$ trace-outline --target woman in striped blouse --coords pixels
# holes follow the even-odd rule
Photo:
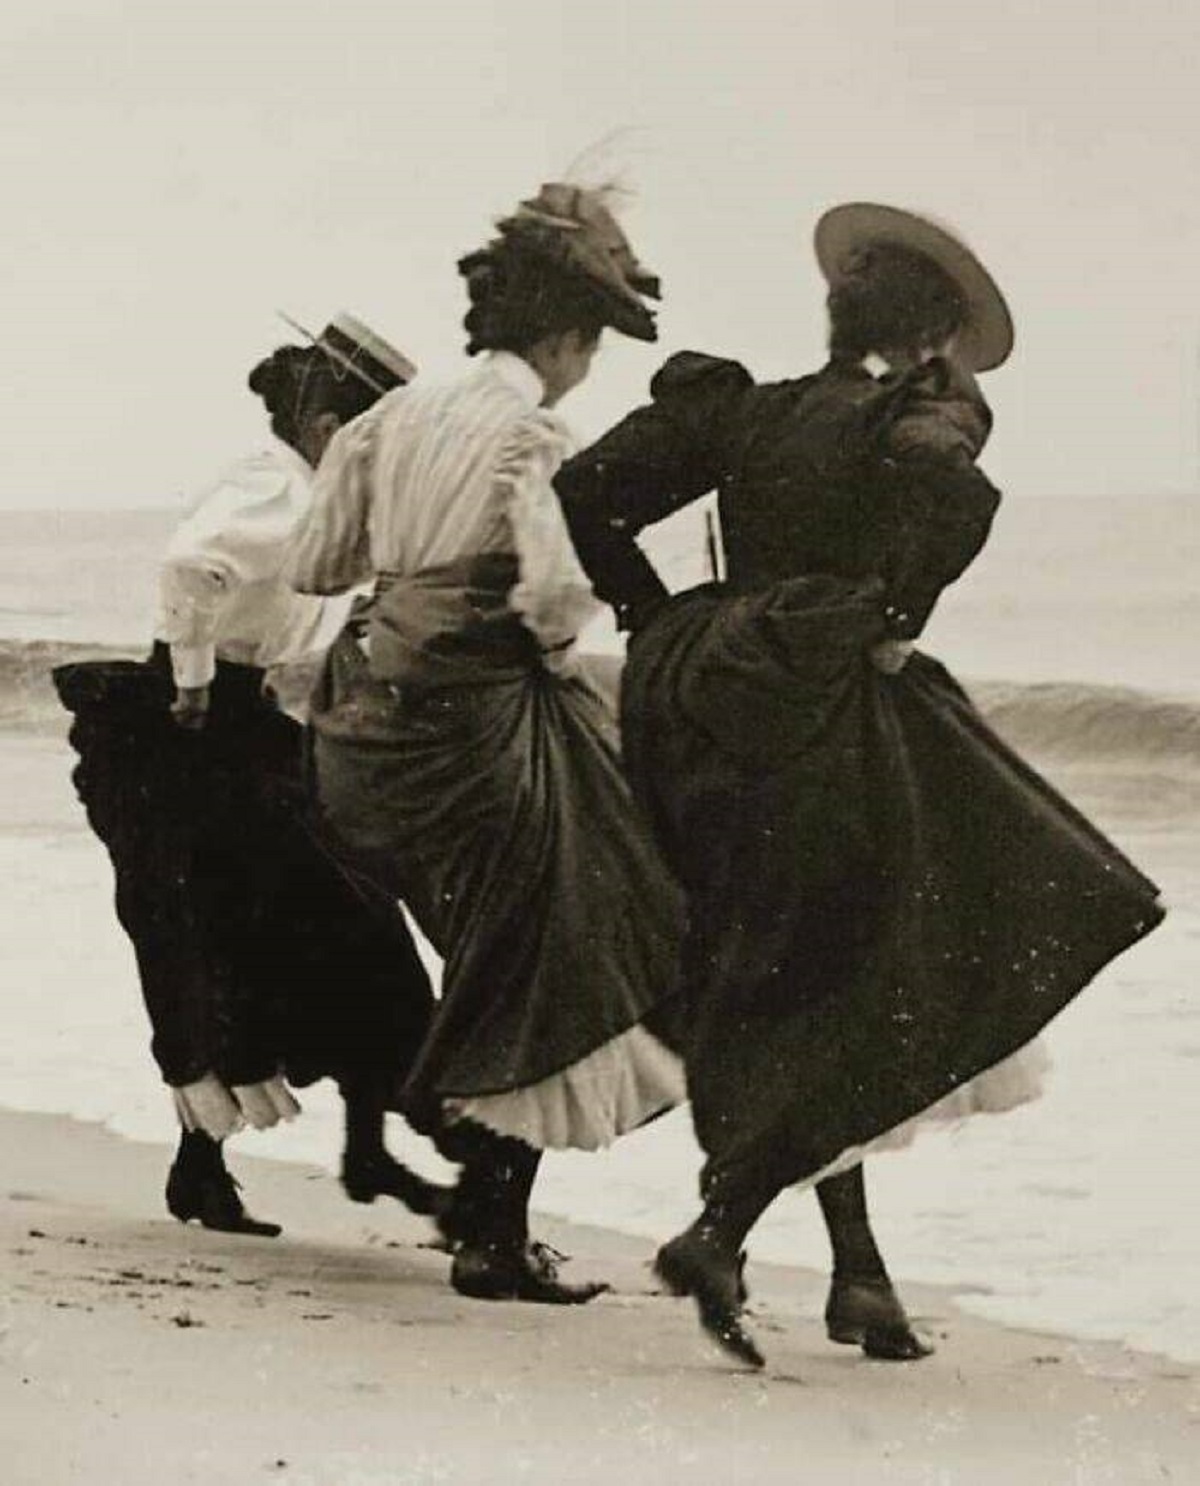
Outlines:
[[[550,481],[573,443],[554,407],[586,376],[604,326],[642,340],[655,339],[654,320],[642,297],[658,293],[599,195],[555,184],[499,224],[499,238],[460,263],[473,305],[465,321],[476,366],[448,386],[418,386],[391,394],[334,438],[317,479],[313,507],[294,538],[287,574],[301,593],[335,594],[373,577],[374,597],[333,648],[313,707],[319,792],[329,818],[367,871],[407,903],[445,963],[442,996],[408,1088],[406,1113],[464,1167],[450,1219],[459,1242],[450,1278],[461,1294],[561,1303],[588,1300],[603,1286],[561,1284],[542,1247],[528,1244],[526,1205],[543,1148],[596,1148],[684,1098],[680,1064],[646,1027],[647,1016],[674,990],[681,907],[618,769],[615,720],[574,657],[573,639],[599,607],[575,556]]]

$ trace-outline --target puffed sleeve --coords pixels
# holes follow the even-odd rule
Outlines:
[[[615,608],[621,629],[634,629],[668,591],[635,540],[641,530],[717,487],[724,474],[725,431],[743,393],[754,384],[748,372],[737,363],[687,351],[670,359],[651,381],[652,403],[633,412],[593,445],[565,463],[554,480],[575,547],[599,597]]]
[[[328,595],[344,593],[372,575],[369,532],[372,470],[379,404],[337,431],[325,450],[315,478],[312,501],[307,514],[293,532],[284,563],[284,579],[298,593]]]
[[[215,671],[215,639],[221,615],[242,585],[278,577],[284,550],[301,505],[293,488],[294,478],[266,454],[240,461],[198,503],[172,536],[159,576],[159,634],[170,646],[174,678],[178,687],[197,688],[210,683]]]
[[[945,363],[933,363],[905,380],[892,405],[892,415],[881,429],[880,460],[885,497],[890,500],[892,517],[888,577],[887,620],[894,636],[913,639],[922,631],[943,589],[958,578],[985,546],[1001,495],[974,462],[991,429],[991,414],[972,377]]]
[[[551,413],[537,412],[518,421],[502,449],[494,478],[511,528],[520,573],[508,601],[537,639],[553,670],[570,665],[569,650],[581,627],[601,609],[576,553],[551,480],[575,444],[566,426]]]

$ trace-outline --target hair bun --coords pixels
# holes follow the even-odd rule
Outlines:
[[[463,323],[468,335],[468,354],[473,355],[494,345],[496,336],[503,326],[505,306],[509,281],[496,243],[460,259],[457,269],[465,281],[470,307]]]
[[[280,352],[275,352],[255,366],[248,376],[249,389],[264,400],[269,410],[278,398],[281,387],[283,371],[279,364]]]
[[[466,281],[468,296],[473,305],[485,305],[503,294],[505,277],[501,265],[493,253],[485,250],[472,254],[460,261],[459,270]]]
[[[294,400],[298,376],[304,364],[314,353],[308,348],[287,345],[280,348],[253,368],[248,377],[248,388],[262,399],[272,415]]]

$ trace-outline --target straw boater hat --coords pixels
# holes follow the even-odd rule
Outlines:
[[[840,281],[858,250],[874,243],[892,243],[928,256],[954,280],[966,304],[966,320],[955,338],[955,354],[974,372],[990,371],[1003,363],[1012,351],[1014,336],[1012,319],[1001,291],[971,249],[949,228],[928,217],[884,205],[868,203],[850,203],[834,207],[822,216],[815,230],[814,244],[819,267],[831,287]]]
[[[381,395],[412,380],[418,368],[398,350],[348,313],[342,312],[336,315],[319,335],[315,335],[283,312],[279,312],[282,320],[321,349],[334,364],[354,376]]]

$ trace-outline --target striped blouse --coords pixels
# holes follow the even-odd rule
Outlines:
[[[334,436],[318,470],[310,509],[293,534],[285,568],[286,579],[303,594],[338,594],[376,574],[408,576],[467,557],[496,552],[517,555],[520,575],[508,601],[547,651],[566,646],[601,608],[576,557],[551,481],[558,467],[575,447],[564,421],[539,406],[544,392],[539,376],[520,358],[504,351],[489,354],[463,378],[447,386],[412,386],[392,392]]]

